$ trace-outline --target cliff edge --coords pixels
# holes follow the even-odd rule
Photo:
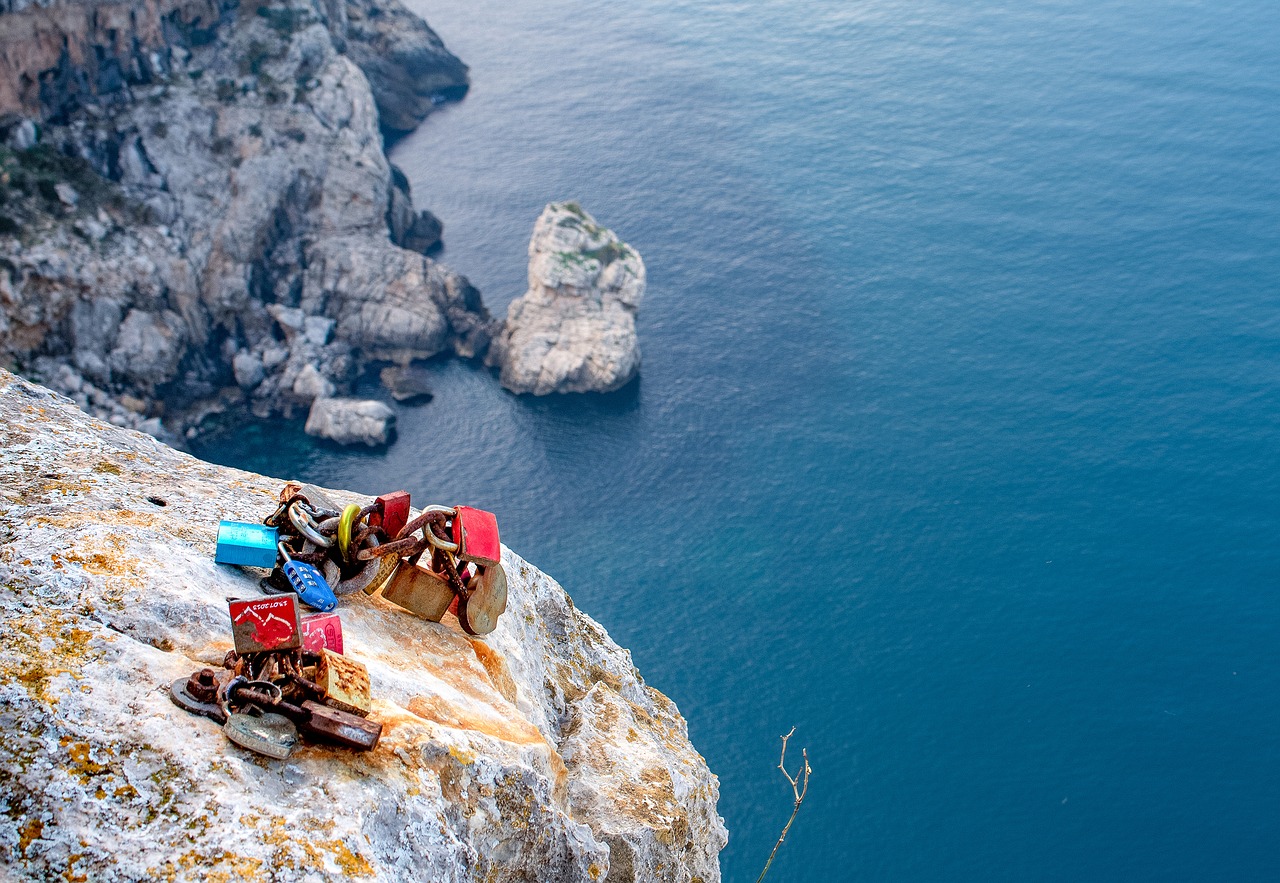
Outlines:
[[[218,518],[257,520],[271,508],[281,481],[203,463],[136,432],[116,428],[78,411],[69,400],[0,369],[0,705],[0,862],[11,879],[139,879],[529,881],[719,881],[718,853],[727,838],[716,808],[718,782],[689,742],[684,721],[671,701],[645,684],[626,653],[547,576],[504,547],[510,606],[488,640],[468,639],[451,617],[433,624],[358,593],[340,606],[349,654],[367,665],[373,679],[374,717],[385,724],[381,744],[367,755],[307,745],[286,761],[270,760],[233,746],[210,720],[189,715],[168,701],[168,684],[202,666],[217,666],[231,645],[225,598],[259,594],[254,576],[212,562]]]

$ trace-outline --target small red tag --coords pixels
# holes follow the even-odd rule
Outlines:
[[[301,646],[301,626],[300,613],[296,596],[292,594],[245,600],[228,601],[236,653],[243,654],[297,648]]]
[[[382,505],[382,511],[380,524],[390,540],[394,540],[408,522],[410,511],[410,496],[409,492],[402,490],[376,497],[376,502]]]
[[[343,638],[341,621],[337,613],[319,613],[302,617],[302,647],[305,652],[318,653],[324,648],[339,654],[343,654]]]
[[[459,544],[458,556],[466,560],[474,561],[485,566],[497,565],[501,559],[501,551],[498,527],[496,517],[492,512],[458,505],[453,523],[453,541]]]

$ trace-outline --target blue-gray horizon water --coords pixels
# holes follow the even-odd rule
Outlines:
[[[418,501],[475,503],[497,511],[506,543],[551,575],[632,654],[648,682],[676,700],[720,785],[730,844],[721,857],[726,881],[753,881],[790,810],[790,791],[776,769],[779,736],[794,725],[815,766],[812,789],[769,880],[1268,880],[1280,862],[1280,657],[1276,595],[1280,441],[1280,7],[1264,2],[848,0],[617,4],[588,0],[457,4],[408,0],[472,68],[473,90],[394,147],[418,203],[445,221],[444,261],[473,280],[496,315],[524,290],[528,235],[544,202],[574,198],[643,254],[651,283],[638,320],[644,363],[639,383],[613,396],[512,397],[482,368],[449,359],[429,363],[437,398],[422,407],[397,407],[400,439],[385,452],[344,451],[308,440],[297,426],[246,425],[197,449],[218,462],[375,493],[406,486]]]

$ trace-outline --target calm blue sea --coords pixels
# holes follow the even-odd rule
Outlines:
[[[400,441],[381,454],[316,447],[300,433],[253,427],[199,452],[227,463],[374,492],[407,486],[417,497],[496,509],[507,543],[550,573],[627,648],[649,681],[675,699],[720,784],[731,840],[722,858],[726,881],[753,881],[790,809],[789,790],[775,769],[780,736],[794,724],[815,768],[811,792],[770,881],[1276,880],[1280,870],[1280,6],[1271,0],[806,0],[608,3],[597,0],[409,0],[472,67],[474,90],[395,147],[418,201],[446,222],[446,261],[472,278],[496,313],[524,289],[528,234],[544,202],[573,197],[643,253],[651,284],[638,321],[645,361],[640,383],[611,397],[514,398],[485,371],[449,360],[434,365],[436,400],[399,411]]]

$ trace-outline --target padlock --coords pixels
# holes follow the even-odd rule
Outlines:
[[[367,668],[360,662],[327,649],[322,649],[316,668],[315,682],[324,693],[325,704],[337,709],[361,716],[367,715],[371,708],[371,686]]]
[[[357,550],[354,547],[354,539],[357,532],[361,507],[357,504],[350,504],[343,509],[340,516],[336,536],[339,553],[342,562],[349,563]]]
[[[229,610],[232,621],[233,637],[237,654],[257,653],[301,647],[301,617],[296,596],[288,594],[245,600],[229,600]]]
[[[496,517],[493,513],[465,506],[457,506],[453,520],[453,540],[458,546],[457,554],[460,558],[488,566],[497,565],[501,559],[501,551],[498,527]]]
[[[408,521],[411,507],[409,492],[401,490],[391,493],[378,496],[375,501],[380,508],[370,518],[370,522],[373,526],[382,528],[389,540],[395,540]]]
[[[230,712],[223,728],[224,733],[232,742],[257,753],[277,759],[289,758],[298,741],[298,729],[294,723],[282,715],[271,712],[256,714],[245,712]]]
[[[237,522],[224,520],[219,523],[215,562],[235,565],[273,568],[276,561],[278,536],[277,529],[260,524]]]
[[[317,568],[310,564],[293,560],[285,543],[278,543],[279,554],[283,559],[281,566],[282,571],[300,600],[305,604],[319,611],[327,612],[337,608],[337,598],[332,589]]]
[[[499,564],[481,568],[479,573],[470,580],[467,594],[459,598],[457,613],[460,625],[469,634],[475,636],[487,635],[495,629],[500,615],[505,611],[507,603],[507,580],[502,566]]]
[[[410,612],[434,622],[439,622],[456,596],[446,579],[421,563],[424,559],[420,557],[417,561],[402,560],[396,573],[382,593],[382,598]],[[429,554],[424,560],[430,561]]]
[[[383,724],[309,700],[302,703],[302,709],[310,714],[300,725],[300,730],[310,738],[335,743],[357,750],[372,750],[377,744],[382,732]]]
[[[301,621],[302,631],[302,649],[306,652],[319,654],[324,648],[339,654],[343,654],[343,637],[341,621],[337,613],[321,613],[303,616]]]

